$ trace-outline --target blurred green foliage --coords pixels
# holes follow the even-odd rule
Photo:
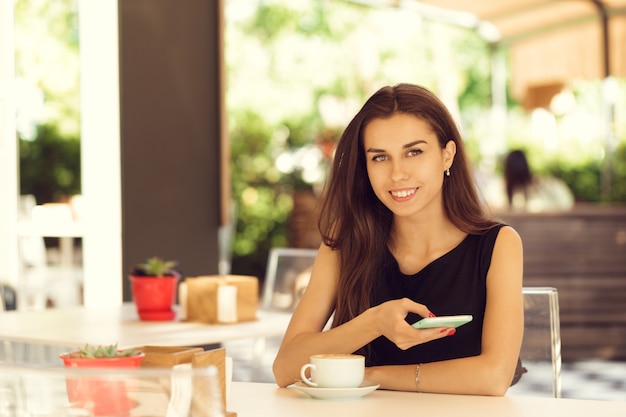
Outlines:
[[[608,181],[610,181],[610,190],[608,196],[602,195],[603,179],[605,171],[604,160],[595,160],[591,159],[579,164],[562,161],[557,161],[546,166],[544,170],[553,175],[562,178],[572,190],[577,201],[586,202],[613,202],[626,203],[626,142],[621,142],[612,155],[606,156],[609,160],[609,168]]]
[[[230,139],[232,190],[236,229],[232,246],[233,273],[262,275],[270,247],[289,245],[288,226],[294,203],[293,194],[296,190],[318,191],[324,180],[308,181],[298,165],[286,173],[278,169],[277,161],[286,154],[316,147],[322,138],[328,142],[336,141],[345,125],[367,97],[382,85],[411,82],[423,85],[439,94],[458,119],[471,156],[476,165],[498,172],[498,161],[509,148],[526,148],[533,168],[539,173],[550,173],[565,179],[579,201],[626,202],[626,123],[617,123],[617,149],[610,157],[612,187],[610,196],[602,196],[601,187],[606,161],[599,138],[591,138],[589,143],[576,144],[565,142],[552,149],[540,140],[529,140],[534,134],[528,126],[529,115],[509,96],[506,126],[494,134],[491,116],[490,47],[474,32],[425,21],[414,12],[392,8],[370,8],[342,1],[227,0],[226,7],[225,59],[228,82],[226,102]],[[16,4],[17,30],[25,44],[17,45],[16,73],[30,80],[44,92],[50,117],[39,128],[33,141],[20,140],[22,192],[35,194],[39,203],[55,200],[80,191],[78,78],[76,0],[31,2],[18,0]],[[591,113],[597,112],[600,88],[597,83],[581,83],[576,92],[578,101]],[[49,26],[53,41],[44,43],[39,39]],[[624,120],[626,104],[619,102],[617,120]],[[49,45],[45,48],[29,49],[27,43]],[[51,61],[44,71],[39,64],[44,57]],[[621,80],[620,91],[626,91],[626,83]]]
[[[491,159],[486,169],[499,173],[498,163],[507,151],[514,147],[527,147],[535,172],[556,175],[567,181],[579,201],[600,202],[603,159],[598,156],[602,146],[567,145],[551,150],[540,139],[530,140],[529,116],[511,96],[507,97],[509,116],[506,128],[494,135],[491,114],[491,47],[475,33],[423,21],[409,12],[361,7],[339,1],[324,2],[318,1],[289,3],[270,0],[256,3],[258,7],[245,16],[227,20],[227,63],[229,78],[228,105],[232,159],[233,191],[238,213],[233,249],[233,269],[239,273],[258,273],[264,270],[267,253],[271,246],[289,246],[287,230],[290,212],[293,208],[293,190],[308,187],[296,173],[285,174],[276,170],[276,159],[281,152],[315,143],[327,128],[337,140],[343,126],[371,93],[382,85],[408,81],[424,85],[438,93],[453,84],[456,88],[460,123],[471,157],[477,166]],[[626,202],[624,145],[612,156],[613,184],[610,202]],[[321,113],[324,97],[336,97],[348,107],[340,125],[329,125]],[[590,87],[583,85],[580,92],[581,102],[598,103],[598,85]],[[229,4],[243,4],[243,0]]]
[[[77,137],[68,137],[60,134],[56,125],[45,124],[37,127],[36,139],[32,140],[20,139],[19,144],[20,176],[20,186],[21,194],[31,194],[35,196],[38,204],[62,201],[66,198],[81,192],[80,142]]]
[[[18,90],[17,108],[20,172],[20,194],[34,194],[38,204],[60,201],[70,196],[81,192],[80,142],[79,51],[78,0],[54,0],[43,1],[15,0],[15,69],[18,86],[25,90]],[[37,90],[40,94],[29,94]]]

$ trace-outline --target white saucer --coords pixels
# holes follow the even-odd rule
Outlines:
[[[299,381],[287,387],[298,390],[316,399],[335,400],[356,399],[364,396],[372,392],[378,388],[380,385],[369,381],[364,381],[358,388],[321,388],[309,386],[303,382]]]

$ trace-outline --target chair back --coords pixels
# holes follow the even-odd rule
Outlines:
[[[17,306],[17,295],[15,289],[9,285],[0,283],[0,312],[5,311],[12,310],[16,310]]]
[[[556,288],[550,287],[523,287],[523,293],[525,326],[520,358],[525,372],[517,383],[509,389],[509,394],[531,395],[535,396],[540,395],[557,398],[561,397],[561,346],[558,292]]]
[[[267,310],[282,311],[286,311],[290,312],[294,310],[308,284],[312,267],[317,253],[317,249],[297,248],[272,248],[269,253],[267,266],[263,290],[262,305],[262,309]]]

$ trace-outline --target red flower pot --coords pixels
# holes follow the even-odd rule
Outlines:
[[[177,285],[180,275],[165,276],[159,277],[130,275],[133,298],[139,316],[141,320],[173,320],[177,314],[172,307],[175,302]]]
[[[114,415],[125,416],[135,405],[135,401],[128,396],[128,392],[133,390],[133,381],[122,376],[108,375],[100,378],[89,375],[83,376],[67,376],[66,385],[68,399],[72,408],[87,410],[94,415]],[[88,368],[92,369],[115,368],[138,368],[144,356],[143,353],[133,356],[114,358],[79,358],[70,356],[73,352],[60,354],[66,368]]]

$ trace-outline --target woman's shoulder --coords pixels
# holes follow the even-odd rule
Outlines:
[[[499,222],[495,222],[492,226],[483,232],[479,237],[480,240],[492,242],[495,245],[499,241],[509,242],[522,241],[517,231],[511,226],[505,223]]]
[[[512,226],[504,224],[500,224],[495,241],[494,248],[500,246],[500,247],[515,248],[521,248],[522,244],[522,240],[519,234]]]
[[[498,226],[499,227],[498,238],[502,237],[504,239],[509,239],[514,240],[521,239],[519,234],[514,227],[511,226],[507,224],[501,223],[499,223]]]

